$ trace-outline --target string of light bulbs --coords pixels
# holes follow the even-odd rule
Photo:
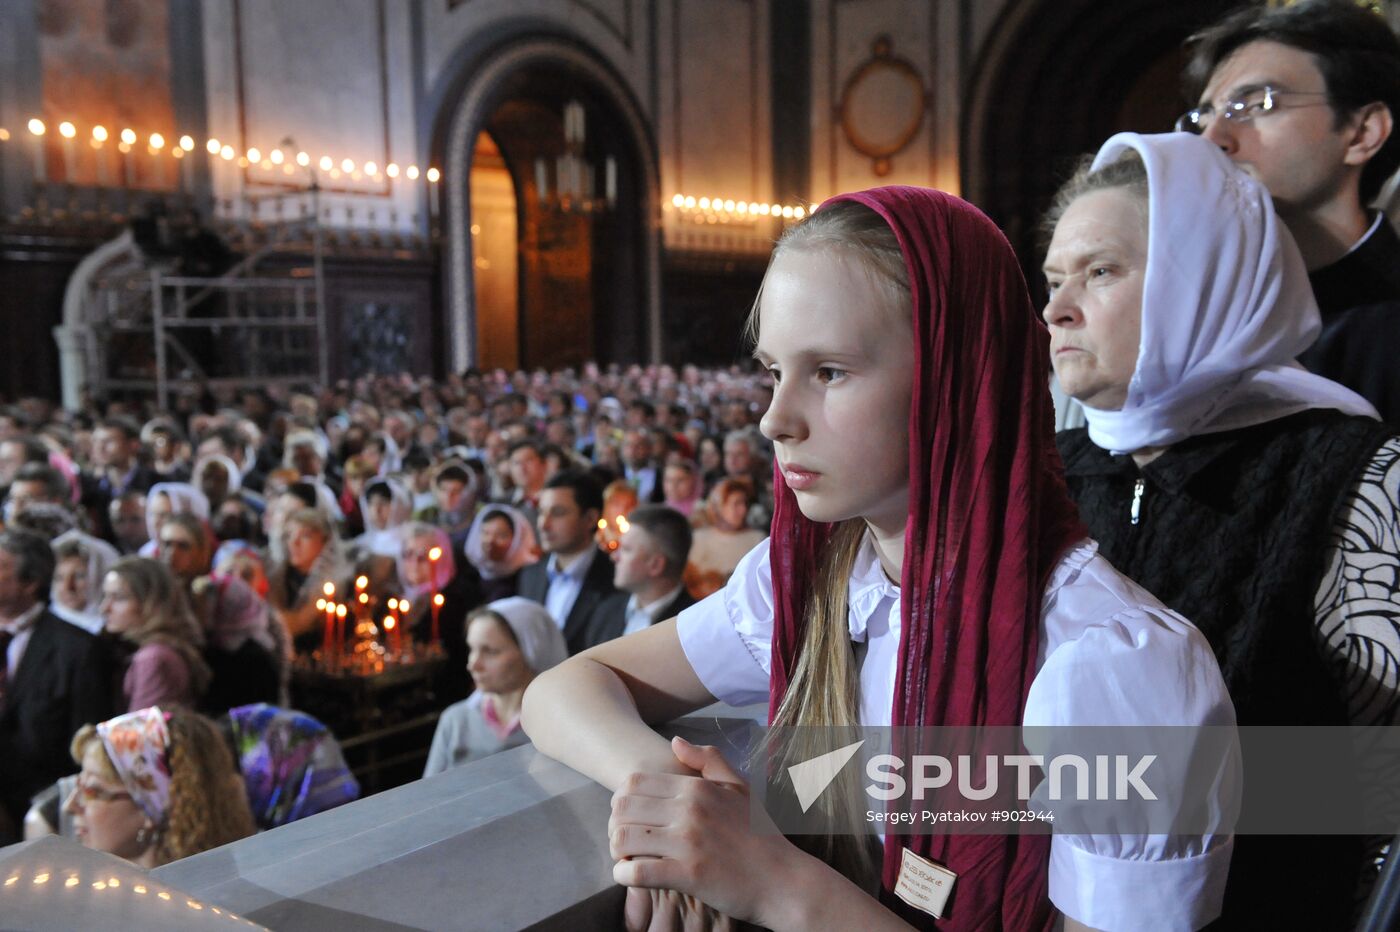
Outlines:
[[[390,179],[404,178],[414,182],[421,177],[431,185],[441,181],[441,171],[433,165],[422,171],[416,163],[404,166],[392,161],[381,167],[373,159],[361,162],[348,157],[337,159],[327,154],[315,159],[305,150],[290,152],[276,145],[265,151],[256,145],[242,152],[213,136],[202,144],[209,156],[244,167],[254,166],[271,171],[280,167],[284,174],[294,174],[298,168],[309,169],[313,164],[334,179],[342,176],[378,178],[381,174]],[[198,145],[193,135],[185,134],[170,142],[161,132],[145,134],[146,152],[153,157],[167,153],[175,159],[182,159],[194,153]],[[48,126],[40,117],[27,120],[26,129],[35,142],[36,176],[40,181],[47,181],[47,170],[43,162],[43,139],[48,133]],[[123,156],[133,152],[142,136],[127,126],[117,134],[116,148]],[[102,150],[112,140],[111,131],[97,123],[88,130],[88,143],[95,150]],[[78,135],[78,128],[72,121],[65,120],[56,125],[57,133],[70,147]],[[14,136],[8,128],[0,126],[0,143],[13,141]],[[71,173],[72,151],[64,149],[65,169]]]
[[[670,200],[671,206],[682,213],[694,215],[701,223],[708,217],[722,217],[749,220],[766,217],[774,219],[799,220],[806,216],[808,210],[800,205],[784,205],[776,203],[753,202],[705,196],[699,197],[677,193]]]

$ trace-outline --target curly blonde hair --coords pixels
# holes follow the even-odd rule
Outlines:
[[[170,745],[167,752],[171,777],[169,806],[156,841],[155,861],[157,866],[206,851],[254,834],[256,829],[234,757],[217,726],[206,717],[179,707],[166,708]],[[84,725],[73,738],[69,751],[80,766],[93,740],[102,751],[99,764],[103,777],[117,784],[122,782],[93,725]]]
[[[124,582],[141,605],[142,623],[121,633],[123,638],[139,646],[155,642],[164,644],[175,650],[187,663],[194,693],[201,695],[210,683],[212,674],[201,652],[204,642],[203,632],[190,606],[186,595],[167,566],[157,560],[139,557],[129,557],[116,562],[109,571]]]

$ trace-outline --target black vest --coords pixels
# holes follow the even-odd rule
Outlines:
[[[1348,723],[1343,701],[1317,644],[1314,597],[1324,571],[1323,556],[1337,512],[1378,447],[1394,430],[1381,423],[1328,410],[1313,410],[1241,430],[1197,436],[1175,445],[1139,472],[1130,456],[1112,456],[1092,443],[1083,428],[1056,435],[1070,491],[1103,555],[1118,569],[1196,625],[1212,644],[1242,725],[1324,725]],[[1136,496],[1138,519],[1132,518]]]
[[[1335,517],[1377,448],[1394,432],[1386,424],[1329,410],[1312,410],[1249,428],[1192,438],[1175,445],[1140,471],[1130,456],[1113,456],[1091,443],[1084,428],[1057,434],[1069,489],[1091,534],[1110,563],[1194,623],[1212,644],[1241,725],[1346,725],[1346,705],[1318,642],[1314,598],[1324,571],[1323,558]],[[1210,929],[1343,929],[1349,924],[1361,850],[1360,840],[1344,836],[1237,836],[1223,915]],[[1308,889],[1298,889],[1292,879],[1300,863],[1309,865]]]

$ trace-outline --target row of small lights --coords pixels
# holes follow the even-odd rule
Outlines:
[[[105,879],[99,878],[91,883],[91,888],[100,892],[107,890],[120,890],[124,884],[116,876]],[[46,870],[37,871],[32,879],[33,886],[43,886],[53,879],[53,872]],[[213,914],[251,925],[257,924],[210,905],[209,909]],[[70,873],[64,881],[63,886],[69,889],[79,886],[82,882],[80,875]],[[145,895],[150,889],[144,884],[137,882],[129,885],[132,892],[138,895]],[[157,899],[179,905],[172,897],[171,893],[164,890],[159,890],[154,892]],[[185,897],[185,904],[190,910],[203,911],[207,905]],[[21,875],[14,874],[4,881],[4,887],[12,887],[20,881]]]
[[[806,216],[807,210],[801,206],[784,205],[728,199],[689,196],[678,193],[671,198],[672,206],[684,213],[697,212],[704,214],[713,214],[744,218],[770,217],[790,220],[795,219],[800,220]]]
[[[257,147],[250,147],[242,156],[231,145],[222,143],[216,138],[209,138],[203,146],[209,154],[228,162],[236,162],[241,167],[256,165],[269,170],[281,165],[283,172],[291,175],[295,170],[294,164],[309,169],[313,160],[309,153],[302,150],[290,155],[279,148],[273,148],[265,154]],[[330,155],[322,155],[316,163],[320,170],[337,179],[341,174],[377,178],[380,174],[380,168],[375,161],[367,161],[361,165],[351,158],[344,158],[337,163]],[[401,176],[411,181],[420,178],[420,169],[416,164],[401,168],[397,163],[389,162],[383,169],[383,174],[392,180]],[[170,149],[172,157],[182,158],[196,148],[196,142],[191,135],[182,135]],[[124,153],[130,152],[140,138],[134,130],[125,127],[119,134],[118,150]],[[91,147],[99,150],[110,138],[109,131],[101,124],[91,128]],[[147,149],[153,156],[165,150],[168,142],[161,133],[152,132],[147,139]],[[46,134],[47,126],[40,118],[28,120],[28,131],[38,139]],[[58,125],[58,134],[67,139],[74,139],[78,132],[73,122],[65,121]],[[421,175],[430,183],[436,183],[442,178],[438,168],[430,167]],[[12,138],[8,129],[0,127],[0,143]]]

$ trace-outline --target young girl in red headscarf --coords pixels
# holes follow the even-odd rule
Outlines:
[[[1070,927],[1196,929],[1217,915],[1231,848],[1229,837],[1140,835],[885,835],[879,863],[880,899],[862,889],[847,857],[809,855],[783,836],[751,830],[747,784],[714,749],[663,740],[648,727],[720,699],[735,705],[767,700],[774,726],[1232,725],[1233,713],[1212,654],[1199,632],[1098,557],[1066,493],[1052,437],[1047,336],[1031,306],[1015,257],[1000,231],[969,204],[937,191],[893,186],[835,198],[785,235],[775,251],[752,320],[756,359],[774,376],[774,399],[760,426],[776,449],[776,508],[771,537],[744,557],[726,587],[669,622],[589,650],[537,679],[525,698],[524,726],[539,748],[615,790],[610,840],[620,884],[687,894],[717,912],[775,929],[933,927],[935,919],[892,896],[906,849],[956,873],[954,900],[937,928],[964,930],[1048,930],[1064,912]],[[649,905],[672,907],[675,898],[629,896],[629,926],[646,924]]]

